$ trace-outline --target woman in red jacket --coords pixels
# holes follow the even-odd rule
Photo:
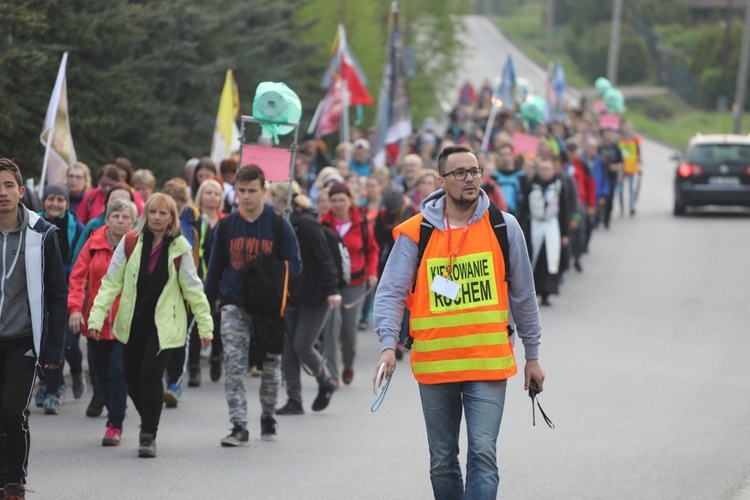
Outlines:
[[[365,293],[365,282],[371,289],[377,285],[378,279],[379,248],[375,240],[372,228],[353,205],[351,193],[346,184],[336,183],[329,189],[329,201],[332,207],[321,219],[321,223],[336,231],[342,238],[349,253],[351,265],[351,277],[349,285],[341,291],[342,298],[340,339],[344,366],[341,378],[345,384],[351,383],[354,375],[353,365],[356,348],[357,321],[360,315]],[[336,365],[327,355],[329,365]],[[340,336],[334,334],[334,339]],[[336,369],[331,373],[337,373]]]
[[[87,347],[91,352],[94,364],[92,373],[97,379],[99,386],[103,392],[103,398],[108,411],[107,428],[102,442],[102,446],[118,446],[120,442],[126,406],[127,392],[123,366],[123,346],[113,335],[112,326],[118,310],[119,298],[112,305],[98,341],[91,338],[85,323],[100,287],[103,278],[107,273],[115,248],[125,234],[132,229],[136,218],[136,208],[133,202],[120,199],[112,199],[108,205],[105,219],[106,225],[96,230],[87,241],[81,251],[70,276],[68,302],[69,326],[74,333],[82,332],[88,338]]]
[[[120,183],[120,171],[116,165],[108,164],[100,169],[97,179],[97,187],[87,191],[79,205],[76,214],[83,225],[86,225],[90,220],[94,219],[105,212],[105,198],[110,189],[116,184]],[[131,190],[136,207],[139,216],[142,212],[144,203],[140,193],[128,186]]]

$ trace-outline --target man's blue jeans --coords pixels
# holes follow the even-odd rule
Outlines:
[[[430,476],[435,499],[455,500],[463,498],[473,500],[496,499],[499,479],[496,455],[496,444],[502,418],[507,380],[438,384],[419,384],[430,452]],[[465,411],[468,435],[467,480],[464,488],[459,460],[459,433],[463,410]]]

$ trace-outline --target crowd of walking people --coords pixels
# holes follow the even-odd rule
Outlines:
[[[598,117],[584,105],[569,109],[561,119],[546,123],[529,123],[504,109],[491,114],[486,85],[475,99],[461,97],[441,135],[435,119],[428,119],[411,135],[401,155],[389,147],[386,167],[373,165],[372,135],[352,129],[352,141],[339,144],[329,153],[325,142],[307,137],[296,155],[294,182],[268,183],[261,168],[251,164],[238,169],[236,157],[216,164],[207,157],[188,159],[181,174],[158,187],[153,173],[120,156],[93,173],[84,162],[71,165],[64,183],[45,186],[40,200],[24,189],[19,168],[7,159],[0,162],[0,230],[18,246],[32,243],[12,235],[33,226],[44,239],[44,255],[60,264],[43,266],[49,318],[43,330],[34,322],[14,328],[5,310],[18,301],[27,303],[24,318],[38,312],[20,285],[4,287],[0,304],[0,348],[7,350],[14,339],[39,361],[24,376],[31,392],[36,368],[35,404],[51,416],[65,410],[66,389],[63,364],[68,364],[73,399],[92,393],[85,414],[93,418],[107,412],[102,446],[121,445],[129,396],[139,416],[138,456],[154,458],[162,406],[178,407],[186,387],[202,386],[201,355],[205,348],[211,382],[224,381],[231,433],[220,440],[222,447],[247,444],[249,416],[245,380],[248,371],[260,377],[260,436],[273,441],[278,433],[276,417],[305,414],[300,383],[304,372],[314,377],[319,390],[310,410],[325,411],[337,390],[355,379],[358,331],[371,332],[373,294],[394,245],[393,228],[421,211],[420,204],[439,188],[438,155],[445,147],[464,144],[477,156],[483,192],[500,208],[516,217],[525,235],[539,304],[548,306],[569,271],[583,272],[583,260],[596,230],[609,230],[615,223],[613,213],[635,215],[641,162],[640,141],[626,121],[619,130],[600,130]],[[28,408],[22,406],[23,390],[17,389],[10,397],[20,400],[9,406],[4,387],[2,404],[6,444],[4,485],[24,484],[29,445],[11,436],[11,427],[28,434]],[[18,253],[4,255],[3,272],[13,282],[13,269],[26,272],[29,284],[32,262],[19,267]],[[539,138],[536,151],[517,151],[513,137],[522,132]],[[402,323],[396,358],[405,356],[409,325],[408,310]],[[89,381],[84,370],[80,336],[85,336]],[[282,378],[285,382],[286,403],[278,401]],[[63,280],[68,284],[64,303],[60,302]],[[265,309],[257,306],[260,300],[270,301]]]

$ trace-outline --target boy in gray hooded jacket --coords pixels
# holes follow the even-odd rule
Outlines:
[[[0,284],[0,484],[4,498],[23,498],[27,471],[30,441],[28,419],[30,402],[37,367],[56,369],[61,365],[66,324],[67,283],[55,228],[19,202],[25,191],[20,170],[11,160],[0,158],[0,268],[3,278]]]

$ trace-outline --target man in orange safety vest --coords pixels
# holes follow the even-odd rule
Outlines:
[[[492,207],[486,194],[480,187],[483,173],[474,154],[464,145],[445,147],[438,157],[439,189],[421,202],[421,212],[394,229],[395,244],[377,291],[374,306],[374,325],[383,348],[376,372],[386,364],[386,380],[390,378],[396,362],[395,353],[404,307],[409,307],[412,344],[411,367],[419,386],[430,451],[430,475],[435,498],[496,498],[499,480],[496,455],[497,441],[503,410],[507,379],[517,372],[513,349],[513,326],[523,342],[525,351],[524,390],[534,384],[542,391],[545,374],[538,358],[541,330],[532,272],[524,237],[515,218]],[[464,485],[458,458],[459,431],[462,413],[466,414],[468,441],[466,480]],[[502,249],[496,227],[506,223],[507,249]]]

